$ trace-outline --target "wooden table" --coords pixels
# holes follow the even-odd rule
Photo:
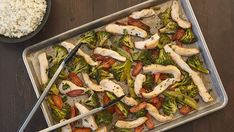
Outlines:
[[[35,103],[36,97],[22,60],[22,52],[24,48],[63,32],[70,29],[81,25],[96,19],[144,1],[145,0],[52,0],[52,9],[47,23],[41,32],[29,41],[17,44],[0,44],[0,107],[0,118],[1,116],[0,127],[2,132],[12,132],[16,131],[28,112],[31,110],[31,106]],[[229,101],[227,106],[223,109],[219,111],[171,130],[169,131],[178,132],[234,132],[234,120],[233,116],[234,108],[234,92],[233,88],[234,84],[233,80],[234,78],[234,44],[233,46],[234,38],[234,0],[202,0],[204,1],[196,0],[191,0],[192,5],[214,60],[227,93],[229,96]],[[32,132],[47,127],[41,109],[36,114],[28,127],[27,131]]]

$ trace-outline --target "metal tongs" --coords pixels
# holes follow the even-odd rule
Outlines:
[[[61,63],[57,70],[51,79],[41,95],[30,112],[22,125],[19,130],[19,132],[23,132],[30,121],[37,110],[39,106],[40,106],[48,92],[50,91],[51,87],[56,80],[58,76],[64,67],[72,58],[76,53],[78,50],[82,45],[81,43],[79,44],[77,44],[68,55]],[[41,131],[51,131],[55,129],[63,126],[67,124],[75,121],[84,117],[88,115],[93,114],[106,108],[116,103],[124,97],[125,96],[122,96],[120,97],[106,105],[105,106],[94,109],[89,112],[70,119],[62,122],[56,125],[50,127]]]

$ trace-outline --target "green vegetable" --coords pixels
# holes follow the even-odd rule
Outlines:
[[[158,57],[155,62],[156,64],[165,65],[174,65],[175,64],[173,60],[172,61],[171,57],[169,53],[166,53],[164,49],[161,49]]]
[[[70,62],[68,68],[70,72],[73,72],[77,74],[83,72],[89,72],[91,67],[84,59],[83,57],[79,56],[77,57],[73,57],[72,61]]]
[[[56,107],[50,97],[49,99],[48,97],[47,102],[48,103],[52,113],[51,112],[53,119],[57,122],[61,121],[60,120],[69,118],[70,114],[70,107],[71,109],[70,105],[69,105],[65,103],[62,109],[61,110]]]
[[[147,112],[147,110],[143,109],[139,111],[134,113],[134,114],[137,118],[146,116]]]
[[[99,31],[95,34],[97,34],[98,42],[98,46],[103,47],[103,46],[107,40],[111,37],[111,34],[109,32],[103,31]]]
[[[133,56],[133,60],[137,61],[141,61],[144,65],[149,65],[153,63],[154,63],[155,59],[155,57],[156,56],[152,55],[152,52],[148,50],[142,50],[142,51],[134,53]]]
[[[89,98],[87,98],[89,99],[85,101],[85,105],[95,108],[99,106],[100,106],[98,95],[94,92],[93,92]]]
[[[194,109],[198,109],[198,105],[196,101],[192,98],[183,94],[179,91],[164,91],[164,93],[166,96],[170,96],[176,98],[178,102],[183,103],[193,108]]]
[[[168,45],[171,41],[170,37],[168,35],[164,34],[160,34],[159,42],[158,46],[161,50],[167,43]]]
[[[142,86],[145,88],[149,89],[153,89],[152,88],[154,85],[154,79],[151,73],[147,73],[146,76],[146,81],[144,81]]]
[[[121,37],[119,42],[124,45],[132,49],[134,48],[134,43],[130,35],[126,33]]]
[[[129,87],[129,93],[131,97],[136,98],[137,98],[137,96],[134,90],[134,87]]]
[[[55,45],[52,47],[55,53],[55,57],[53,59],[52,64],[60,64],[61,61],[67,56],[68,52],[66,48],[60,45]]]
[[[181,42],[185,44],[189,44],[193,43],[197,40],[196,37],[191,28],[187,29],[186,29],[184,36],[180,39]]]
[[[169,116],[170,115],[174,115],[176,112],[178,108],[177,109],[177,104],[175,98],[174,97],[170,97],[166,96],[165,100],[162,106],[164,114]]]
[[[167,8],[164,12],[160,13],[158,16],[161,20],[162,24],[165,26],[170,22],[172,21],[171,16],[171,8]]]
[[[132,62],[128,60],[124,63],[117,64],[112,65],[111,72],[112,73],[113,73],[115,79],[119,81],[123,81],[128,80],[126,81],[131,81],[130,78],[131,80],[130,75],[130,73]]]
[[[173,88],[181,86],[185,86],[191,84],[192,83],[192,79],[191,78],[187,72],[183,72],[183,76],[184,76],[182,80],[178,82],[177,82],[171,87]]]
[[[133,62],[132,56],[126,51],[121,48],[117,47],[113,47],[113,51],[114,50],[120,54],[120,55],[125,57],[129,60]]]
[[[51,79],[57,70],[59,66],[59,64],[54,64],[53,66],[49,68],[48,75],[49,79],[50,77]],[[59,76],[59,78],[63,79],[67,79],[68,78],[68,74],[65,70],[64,68],[60,73]]]
[[[49,92],[49,94],[59,95],[57,94],[59,94],[59,90],[56,85],[57,84],[53,84]]]
[[[133,132],[131,129],[127,129],[121,128],[116,127],[114,131],[115,132]]]
[[[176,32],[178,28],[178,24],[176,22],[172,21],[171,21],[166,24],[167,25],[162,28],[160,29],[159,30],[160,33],[171,34],[176,33]]]
[[[87,32],[81,36],[79,40],[78,39],[78,43],[82,43],[87,44],[89,48],[94,49],[96,47],[96,43],[97,39],[95,31],[91,31]]]
[[[129,112],[126,106],[124,106],[126,105],[121,102],[117,102],[119,103],[116,103],[116,105],[123,114],[126,118],[127,117]],[[116,96],[109,92],[106,92],[107,96],[111,99],[109,100],[113,100],[116,99]]]
[[[193,98],[194,97],[199,94],[197,93],[199,92],[197,86],[193,84],[190,85],[184,86],[180,86],[179,88],[181,92],[182,93],[188,96]]]
[[[102,111],[98,113],[97,113],[96,117],[96,121],[98,125],[103,124],[107,125],[111,123],[112,123],[112,118],[113,120],[112,114],[106,110],[104,110]]]
[[[102,69],[102,67],[93,67],[92,66],[91,71],[89,74],[90,77],[97,80],[99,82],[104,79],[107,78],[113,78],[113,75],[110,73]]]
[[[208,74],[209,72],[209,70],[204,67],[203,64],[203,63],[200,59],[198,55],[196,55],[189,57],[187,60],[187,64],[192,68],[201,72]]]

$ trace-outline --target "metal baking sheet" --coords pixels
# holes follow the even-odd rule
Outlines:
[[[212,95],[215,99],[213,102],[206,104],[201,101],[199,110],[191,112],[190,114],[186,116],[176,115],[176,118],[172,121],[164,123],[157,123],[155,127],[156,128],[150,131],[164,131],[185,123],[201,117],[218,110],[224,107],[227,103],[228,99],[225,91],[211,56],[204,38],[201,31],[198,23],[195,16],[190,3],[189,0],[180,0],[181,5],[182,9],[182,14],[192,23],[194,32],[198,36],[198,40],[195,45],[200,49],[202,57],[207,67],[210,71],[209,75],[202,76],[206,83],[206,87],[212,89]],[[71,42],[75,42],[79,36],[81,34],[90,30],[100,28],[105,25],[118,20],[122,20],[128,16],[134,11],[140,10],[145,8],[154,7],[161,7],[163,8],[172,2],[171,0],[149,0],[142,3],[123,10],[107,16],[78,27],[36,44],[25,49],[22,56],[27,70],[37,97],[41,96],[40,95],[40,79],[38,76],[39,69],[38,67],[39,65],[35,58],[39,53],[43,51],[48,50],[51,45],[58,44],[65,40]],[[54,124],[54,123],[47,106],[44,101],[41,106],[44,116],[49,127]],[[145,19],[144,21],[146,24],[150,22],[150,19]],[[156,21],[158,19],[153,19]]]

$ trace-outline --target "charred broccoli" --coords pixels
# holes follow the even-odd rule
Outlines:
[[[164,49],[161,49],[158,57],[155,61],[156,64],[165,65],[174,65],[175,64],[173,60],[172,60],[170,55],[168,54],[170,53],[166,53]]]
[[[160,36],[158,46],[161,50],[165,45],[170,43],[171,41],[170,37],[168,35],[164,34],[160,34]]]
[[[96,117],[96,121],[98,125],[103,124],[107,125],[111,123],[112,123],[112,119],[113,119],[112,115],[109,111],[105,110],[103,111],[102,111],[98,113],[97,113]]]
[[[184,36],[180,39],[180,43],[181,42],[185,44],[189,44],[193,43],[197,40],[196,37],[191,28],[187,28],[189,29],[186,29]]]
[[[79,56],[77,57],[73,57],[72,61],[68,64],[68,67],[70,68],[68,68],[70,72],[73,72],[77,74],[83,72],[89,72],[89,71],[91,67],[84,59],[84,58]]]
[[[100,106],[98,95],[94,92],[92,92],[89,98],[85,101],[85,105],[95,108],[99,106]]]
[[[178,108],[177,109],[177,104],[175,98],[173,97],[166,96],[166,97],[162,106],[164,114],[170,116],[168,115],[172,115],[175,114]]]
[[[102,67],[93,67],[92,66],[91,71],[89,74],[90,77],[97,80],[99,83],[102,79],[109,78],[113,78],[113,74],[110,73],[102,69]]]
[[[163,28],[159,29],[160,34],[161,33],[170,34],[176,33],[176,32],[178,28],[178,24],[176,22],[172,21],[168,22]]]
[[[155,57],[156,56],[152,55],[152,52],[148,50],[142,50],[142,51],[134,53],[133,56],[133,60],[137,61],[141,61],[144,65],[149,65],[153,63],[154,63],[155,59]]]
[[[161,20],[162,24],[165,26],[171,21],[172,21],[171,16],[171,8],[167,8],[164,12],[160,13],[158,16]]]
[[[134,49],[134,44],[132,39],[130,35],[126,33],[121,37],[119,42],[121,43],[119,44],[122,44],[132,49],[133,47]]]
[[[95,34],[97,34],[98,42],[98,46],[103,47],[103,46],[107,40],[111,37],[111,34],[109,32],[103,31],[99,31]]]
[[[172,87],[173,88],[181,86],[185,86],[191,84],[192,83],[192,79],[191,78],[187,72],[183,72],[183,79],[180,81],[174,84]]]
[[[117,47],[113,47],[112,45],[112,49],[119,53],[121,55],[125,57],[132,62],[133,62],[133,59],[131,55],[126,51],[121,48]]]
[[[190,85],[184,86],[180,86],[179,88],[181,92],[182,93],[188,96],[193,98],[194,97],[199,94],[197,93],[199,92],[197,86],[193,84]]]
[[[86,34],[81,35],[80,40],[79,38],[78,43],[83,43],[88,45],[88,47],[92,49],[96,47],[96,43],[97,39],[95,31],[90,31],[88,32],[84,33]]]
[[[126,106],[124,106],[126,105],[121,102],[117,102],[119,103],[116,103],[116,105],[121,112],[122,112],[125,117],[127,117],[129,112]],[[107,96],[111,99],[109,100],[113,100],[116,99],[116,96],[109,92],[106,92]]]
[[[209,72],[210,71],[203,66],[203,62],[201,61],[199,56],[197,55],[195,55],[190,57],[187,59],[187,64],[192,68],[201,72],[208,74]]]
[[[113,65],[111,69],[111,73],[113,73],[115,79],[119,81],[126,81],[124,80],[131,81],[129,80],[128,80],[130,76],[130,74],[131,66],[132,62],[128,60],[124,63],[117,64],[117,63]]]
[[[54,64],[53,66],[49,68],[48,73],[48,77],[51,78],[52,78],[54,74],[57,70],[59,66],[59,64]],[[68,74],[65,70],[64,68],[60,73],[59,76],[59,78],[63,79],[67,79],[68,75]]]
[[[60,64],[61,61],[67,56],[68,52],[66,48],[62,46],[58,45],[55,45],[52,47],[55,52],[55,56],[52,61],[52,64],[56,65],[54,64]]]
[[[141,109],[143,110],[140,110],[134,113],[134,114],[137,118],[146,116],[147,112],[145,109]]]
[[[189,106],[194,109],[197,109],[198,107],[198,105],[196,101],[192,98],[188,96],[183,94],[179,91],[164,91],[164,95],[169,96],[176,98],[176,100],[180,103],[185,104]]]
[[[144,81],[142,86],[145,88],[149,89],[153,89],[152,88],[154,85],[154,81],[153,77],[151,73],[147,73],[146,76],[146,80]]]

